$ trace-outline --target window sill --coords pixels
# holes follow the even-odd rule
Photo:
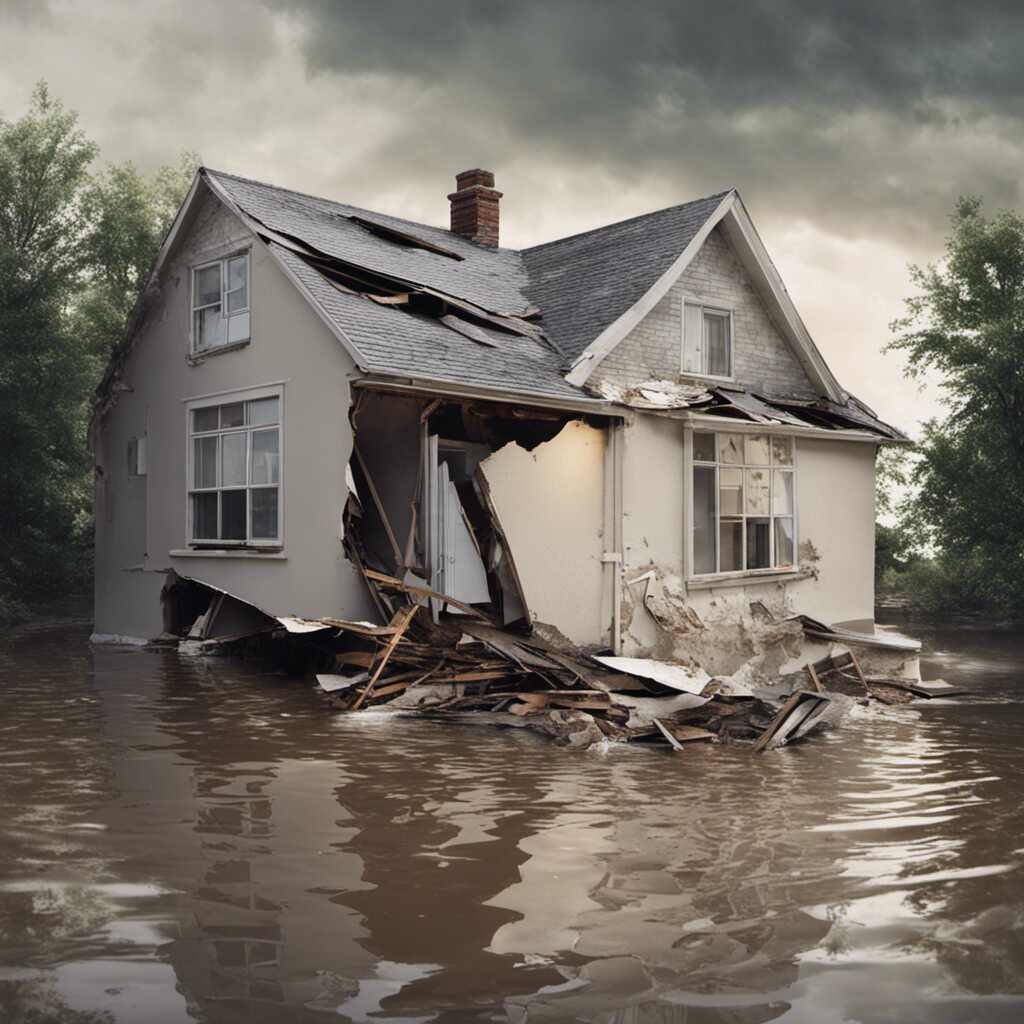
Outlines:
[[[241,349],[247,346],[251,343],[251,338],[246,338],[238,341],[205,349],[197,352],[191,350],[187,358],[187,362],[191,365],[197,365],[210,357]]]
[[[238,558],[264,560],[286,560],[287,556],[281,548],[253,549],[236,549],[216,548],[202,549],[189,548],[185,549],[172,549],[167,553],[172,557],[210,558]]]
[[[691,379],[701,381],[707,381],[719,384],[735,384],[737,379],[733,376],[721,376],[706,374],[701,374],[684,371],[680,371],[680,377],[687,379]]]
[[[760,570],[748,572],[691,577],[686,580],[686,590],[699,590],[716,589],[749,585],[762,582],[769,583],[781,583],[810,578],[811,574],[803,570],[795,569],[784,569],[780,570]]]

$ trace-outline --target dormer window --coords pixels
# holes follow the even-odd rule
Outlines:
[[[729,379],[733,376],[733,344],[732,315],[730,311],[688,302],[684,304],[682,359],[682,374]]]
[[[198,353],[248,340],[250,335],[249,282],[249,255],[243,253],[194,267],[192,273],[192,351]]]

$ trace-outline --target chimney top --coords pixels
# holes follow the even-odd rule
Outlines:
[[[457,190],[462,190],[477,185],[489,188],[494,188],[495,181],[493,172],[478,168],[464,171],[456,175]]]
[[[476,168],[456,174],[457,190],[448,196],[451,206],[451,231],[473,242],[493,248],[499,245],[499,203],[502,193],[494,189],[494,172]]]

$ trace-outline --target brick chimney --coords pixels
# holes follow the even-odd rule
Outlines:
[[[451,207],[451,231],[473,242],[494,248],[499,245],[499,203],[502,193],[494,189],[494,172],[474,168],[456,175],[457,190],[448,195]]]

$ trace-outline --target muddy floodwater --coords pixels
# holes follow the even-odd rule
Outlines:
[[[309,684],[247,663],[125,648],[90,648],[84,626],[28,629],[0,640],[0,1022],[109,1022],[486,1021],[731,1022],[1015,1022],[1024,1019],[1024,639],[975,631],[927,630],[926,673],[968,688],[966,697],[856,715],[840,733],[756,758],[745,748],[694,744],[680,754],[633,747],[570,754],[530,735],[388,717],[380,712],[334,715]]]

